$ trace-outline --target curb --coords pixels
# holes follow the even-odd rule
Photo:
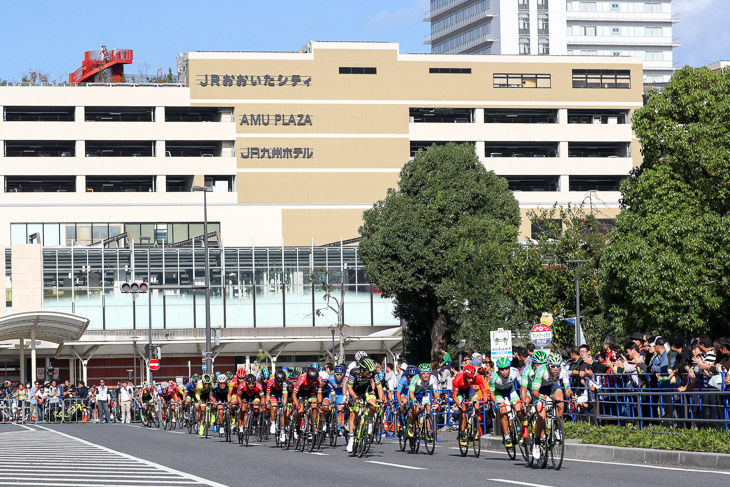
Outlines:
[[[670,450],[645,449],[586,444],[582,443],[578,440],[568,440],[565,444],[565,457],[568,458],[638,464],[647,464],[671,466],[710,468],[725,470],[730,470],[730,454],[711,453]],[[501,438],[486,435],[482,440],[482,446],[488,450],[504,451],[504,447],[501,442]]]

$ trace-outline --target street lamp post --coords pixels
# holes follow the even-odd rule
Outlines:
[[[580,346],[581,329],[580,320],[580,297],[579,280],[578,271],[579,265],[585,263],[585,260],[570,260],[566,262],[571,264],[575,264],[574,271],[575,269],[576,287],[576,306],[575,329],[575,342],[576,346]]]
[[[132,339],[133,343],[133,370],[134,384],[136,387],[137,381],[137,363],[136,359],[137,347],[137,343],[138,337],[133,335]]]
[[[204,237],[203,237],[205,248],[205,287],[204,291],[205,301],[205,329],[206,343],[205,358],[206,372],[210,373],[212,370],[212,353],[211,332],[210,309],[210,280],[209,257],[209,250],[207,216],[207,193],[210,188],[203,186],[193,186],[192,191],[196,192],[200,191],[204,193]]]
[[[335,327],[331,328],[332,342],[332,354],[333,362],[337,363],[336,362],[335,357],[335,332],[334,328]]]

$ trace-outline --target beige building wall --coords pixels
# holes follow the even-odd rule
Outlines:
[[[42,246],[38,244],[17,244],[11,246],[12,293],[13,312],[33,311],[42,310],[42,259],[41,252]]]

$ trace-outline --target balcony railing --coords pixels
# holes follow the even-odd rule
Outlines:
[[[583,20],[600,21],[643,22],[651,21],[664,22],[670,22],[675,23],[679,22],[679,18],[678,14],[674,14],[662,12],[654,12],[650,13],[642,12],[598,12],[576,11],[568,11],[565,18],[569,21]]]
[[[485,34],[465,42],[443,52],[442,54],[450,54],[461,53],[466,50],[474,47],[481,44],[495,41],[491,33],[489,34]]]
[[[619,36],[615,35],[603,36],[581,36],[571,35],[567,37],[567,45],[608,45],[612,46],[621,45],[646,45],[669,46],[675,47],[679,45],[679,38],[672,38],[665,36],[647,36],[643,37],[635,36]]]
[[[453,8],[461,4],[465,3],[470,0],[453,0],[435,8],[424,13],[424,21],[427,22],[431,21],[432,18]]]
[[[493,15],[487,11],[480,11],[466,18],[448,25],[431,34],[425,36],[424,44],[428,45],[431,44],[434,39],[438,39],[465,26],[482,19],[494,17]]]

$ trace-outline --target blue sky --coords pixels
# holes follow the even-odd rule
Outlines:
[[[74,0],[63,2],[44,0],[12,2],[5,0],[2,4],[4,24],[0,34],[0,79],[17,80],[31,68],[49,73],[51,80],[66,80],[69,73],[80,67],[84,51],[99,49],[103,43],[110,48],[132,48],[135,54],[134,64],[126,69],[129,74],[137,74],[146,67],[149,74],[155,74],[158,68],[174,68],[177,53],[186,50],[230,50],[295,51],[310,40],[381,40],[401,43],[401,52],[429,52],[423,40],[429,28],[422,15],[428,8],[429,0],[285,0],[263,1],[239,0],[197,1],[183,0],[126,0],[122,2]],[[682,46],[675,51],[675,62],[697,66],[721,59],[730,59],[730,29],[725,25],[730,14],[730,0],[673,0],[673,10],[681,15],[681,21],[675,26],[674,37],[680,37]]]

